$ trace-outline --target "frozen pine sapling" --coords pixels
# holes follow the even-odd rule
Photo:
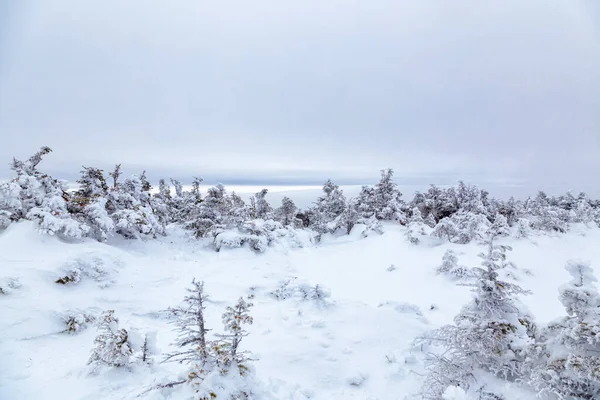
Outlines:
[[[530,383],[542,394],[554,394],[560,399],[600,399],[600,295],[596,287],[597,280],[589,263],[581,261],[569,261],[565,267],[573,279],[561,287],[559,298],[568,315],[552,323],[542,332],[541,339],[532,349],[532,367]]]
[[[445,326],[430,333],[420,342],[440,346],[443,350],[440,355],[431,354],[427,362],[428,374],[423,390],[423,398],[440,399],[447,387],[454,385],[467,389],[473,386],[481,375],[488,373],[503,379],[512,380],[521,378],[521,369],[524,358],[524,350],[535,333],[535,328],[529,315],[517,296],[529,293],[519,286],[499,279],[498,271],[510,265],[506,258],[506,251],[511,249],[507,246],[495,245],[492,238],[488,240],[488,252],[480,254],[482,261],[481,266],[473,268],[474,283],[468,285],[473,287],[473,298],[454,319],[454,324]]]
[[[247,334],[244,325],[251,324],[253,320],[249,313],[249,309],[253,305],[240,298],[234,307],[227,307],[223,317],[225,333],[216,335],[216,340],[209,341],[206,334],[210,331],[206,327],[204,312],[208,296],[204,292],[204,283],[193,280],[191,289],[187,289],[189,293],[184,299],[184,306],[168,309],[174,318],[173,323],[177,326],[178,336],[174,344],[179,350],[167,355],[164,361],[176,361],[191,366],[183,379],[152,387],[145,392],[157,389],[171,388],[188,383],[195,393],[195,398],[203,400],[221,399],[251,399],[253,395],[254,376],[253,371],[248,364],[249,359],[246,352],[240,349],[240,343]]]
[[[275,216],[278,221],[282,223],[282,225],[287,226],[300,227],[302,223],[296,216],[298,210],[294,202],[289,197],[285,196],[282,200],[280,207],[275,210]]]
[[[184,297],[184,305],[178,307],[170,308],[169,311],[174,319],[172,322],[177,328],[178,334],[177,340],[173,343],[179,350],[167,355],[164,361],[175,361],[187,364],[195,364],[201,367],[211,363],[208,351],[207,336],[208,329],[206,327],[204,312],[208,297],[204,292],[204,282],[199,282],[194,279],[191,288],[186,289],[189,294]]]
[[[249,360],[246,352],[240,350],[240,344],[243,338],[248,335],[247,331],[244,329],[244,325],[251,325],[254,319],[249,315],[249,311],[253,304],[245,301],[243,297],[240,297],[234,306],[228,306],[222,316],[224,327],[226,333],[215,335],[220,339],[213,343],[213,351],[216,356],[217,364],[222,373],[228,372],[231,367],[235,367],[242,376],[248,368],[245,363]]]
[[[118,320],[114,315],[114,310],[108,310],[103,313],[99,321],[98,329],[99,333],[94,342],[95,346],[87,365],[92,365],[94,369],[104,366],[113,367],[122,367],[129,364],[133,351],[128,339],[128,332],[124,329],[119,329],[118,324]]]
[[[256,193],[251,199],[251,203],[252,217],[262,219],[266,219],[271,218],[272,208],[266,199],[266,196],[268,192],[268,189],[262,189],[261,191]]]
[[[458,264],[458,257],[453,250],[447,249],[442,259],[442,263],[436,270],[438,274],[443,274],[451,277],[456,279],[460,279],[469,276],[469,271],[467,267]]]

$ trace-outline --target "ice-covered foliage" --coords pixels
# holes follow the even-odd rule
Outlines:
[[[120,165],[117,165],[111,176],[113,176],[114,184],[108,194],[108,198],[110,202],[111,216],[114,222],[116,232],[127,238],[139,238],[143,236],[153,236],[165,234],[165,226],[159,219],[157,215],[153,212],[150,193],[151,187],[144,174],[140,175],[134,175],[126,179],[122,182],[117,181],[120,174]]]
[[[429,235],[430,228],[425,222],[422,217],[421,212],[416,206],[412,210],[411,215],[408,221],[406,233],[407,240],[411,243],[415,244],[419,244],[424,237]]]
[[[444,350],[439,354],[432,354],[428,361],[428,375],[423,388],[423,394],[425,398],[439,399],[449,385],[459,386],[468,389],[475,381],[475,376],[485,372],[504,379],[514,379],[519,378],[525,350],[534,333],[534,326],[531,318],[518,299],[519,295],[529,293],[516,284],[499,280],[498,272],[509,265],[506,256],[507,246],[496,245],[490,239],[487,252],[480,254],[482,261],[481,266],[473,268],[473,298],[454,319],[454,324],[445,326],[434,331],[425,338],[423,342],[440,346]]]
[[[48,147],[43,147],[25,162],[14,158],[10,168],[18,175],[13,180],[2,184],[0,191],[0,206],[2,216],[0,223],[5,228],[9,221],[16,221],[25,218],[35,221],[40,232],[52,235],[58,235],[64,238],[79,239],[85,236],[90,228],[73,218],[68,209],[69,195],[65,181],[55,179],[49,175],[38,170],[38,165],[44,156],[53,151]]]
[[[293,299],[301,301],[311,301],[318,305],[327,305],[331,296],[330,290],[319,284],[313,285],[306,283],[298,283],[294,277],[280,282],[278,288],[268,293],[279,301],[290,299]]]
[[[403,201],[390,169],[382,170],[380,181],[373,186],[363,186],[356,199],[347,202],[340,187],[329,180],[323,186],[323,193],[309,209],[299,210],[289,197],[284,197],[280,207],[273,210],[265,198],[269,190],[264,189],[252,196],[248,205],[236,192],[228,193],[221,183],[210,189],[204,199],[201,195],[202,178],[193,177],[190,190],[185,190],[181,181],[171,179],[173,191],[165,179],[159,179],[156,193],[151,193],[152,187],[144,173],[123,179],[120,164],[106,176],[102,170],[94,167],[83,167],[76,190],[68,190],[66,183],[38,170],[39,162],[52,150],[44,146],[26,161],[13,160],[11,167],[17,177],[0,184],[0,230],[6,229],[12,222],[27,219],[35,220],[41,232],[72,240],[88,237],[104,242],[115,234],[130,238],[153,238],[167,233],[167,224],[179,224],[190,230],[198,238],[212,238],[220,236],[223,243],[235,246],[253,241],[257,248],[265,249],[264,238],[244,237],[247,223],[253,220],[274,220],[291,229],[308,228],[320,235],[351,233],[356,225],[366,225],[362,236],[381,231],[381,226],[373,221],[395,221],[407,226],[407,240],[415,244],[428,234],[459,244],[483,240],[487,234],[525,238],[536,232],[566,232],[571,224],[600,225],[600,202],[581,193],[576,197],[570,192],[554,198],[541,191],[535,197],[522,201],[511,198],[506,201],[491,197],[487,191],[460,181],[456,186],[443,188],[432,185],[426,192],[417,192],[408,204]]]
[[[20,289],[22,286],[19,279],[18,278],[10,277],[6,277],[4,278],[0,278],[0,295],[3,295],[10,294],[16,290]]]
[[[233,367],[237,369],[242,376],[249,368],[245,365],[249,360],[249,356],[247,352],[240,349],[240,343],[248,334],[244,326],[253,324],[253,319],[249,312],[253,304],[245,301],[243,297],[240,297],[234,306],[228,306],[222,315],[222,319],[225,333],[216,335],[218,340],[212,343],[212,349],[213,353],[216,357],[217,366],[224,374]]]
[[[271,220],[253,220],[244,223],[235,228],[215,230],[213,240],[211,244],[214,249],[219,251],[225,248],[237,248],[246,246],[255,251],[261,253],[267,250],[268,247],[277,245],[288,248],[294,248],[303,247],[313,243],[316,239],[314,232],[295,229],[283,226],[278,222]]]
[[[54,282],[66,285],[77,284],[83,280],[88,279],[99,283],[100,287],[106,287],[114,282],[114,278],[122,264],[118,258],[105,254],[86,253],[68,261],[62,264],[59,270],[59,276]]]
[[[508,224],[507,218],[503,215],[499,213],[495,215],[493,223],[491,225],[488,229],[487,234],[496,237],[506,237],[510,235],[510,228]]]
[[[109,189],[102,170],[91,167],[83,167],[80,178],[77,182],[80,188],[74,192],[69,204],[70,210],[77,218],[89,227],[89,232],[88,236],[100,241],[105,241],[115,232],[115,224],[108,211],[112,207],[108,203],[109,196],[108,195]]]
[[[446,239],[451,242],[455,243],[464,244],[474,241],[481,241],[486,238],[487,232],[491,225],[488,219],[483,215],[461,210],[450,217],[442,219],[435,227],[431,234],[432,236]]]
[[[187,288],[188,295],[184,296],[183,305],[176,307],[168,308],[172,318],[171,322],[175,325],[178,335],[176,340],[173,344],[178,350],[169,354],[165,357],[165,361],[176,361],[180,363],[190,364],[196,363],[202,366],[210,362],[209,351],[209,345],[207,339],[207,334],[209,330],[206,326],[206,320],[204,314],[208,297],[204,292],[204,283],[194,279],[191,284],[191,288]]]
[[[458,257],[454,251],[447,249],[442,259],[442,263],[436,270],[437,274],[442,274],[450,277],[454,279],[462,279],[470,276],[470,272],[468,268],[464,266],[458,264]]]
[[[94,341],[94,346],[88,364],[95,370],[99,367],[103,366],[112,367],[123,367],[129,365],[133,350],[128,339],[128,332],[124,329],[120,329],[118,325],[118,320],[114,315],[114,310],[108,310],[103,313],[98,323],[98,335]]]
[[[373,205],[376,217],[381,220],[398,221],[403,224],[406,223],[406,216],[403,209],[404,206],[401,198],[402,194],[398,189],[396,184],[393,180],[394,171],[390,168],[381,171],[381,179],[375,186],[373,192]]]
[[[209,340],[208,335],[209,330],[206,326],[205,310],[208,297],[204,292],[204,283],[193,280],[191,289],[187,289],[190,294],[184,298],[184,305],[169,309],[178,333],[177,341],[173,344],[178,349],[165,357],[165,361],[175,361],[186,364],[189,368],[184,379],[151,388],[156,389],[170,388],[185,384],[195,392],[194,399],[251,399],[259,386],[246,351],[240,348],[241,340],[248,335],[244,326],[252,323],[253,319],[249,313],[252,304],[240,298],[234,306],[228,306],[222,316],[224,327],[224,333],[216,334],[214,340]]]
[[[559,299],[566,309],[567,316],[553,322],[542,332],[541,339],[531,350],[531,384],[542,394],[552,393],[561,399],[593,399],[600,398],[600,295],[596,287],[597,280],[589,263],[581,261],[569,261],[565,267],[573,279],[561,287]]]
[[[63,321],[66,326],[64,332],[71,334],[78,333],[86,329],[91,325],[97,321],[96,316],[92,313],[82,311],[78,310],[68,311],[62,314],[61,317]]]
[[[274,211],[276,220],[283,224],[285,226],[290,226],[298,228],[302,227],[302,221],[296,217],[298,209],[293,200],[286,196],[284,196],[281,203],[281,206]]]
[[[263,219],[269,219],[273,210],[272,208],[266,199],[266,196],[268,192],[268,189],[263,189],[255,194],[251,198],[251,214],[254,218]]]
[[[322,190],[324,194],[318,198],[313,208],[311,224],[311,227],[320,233],[325,233],[334,232],[339,228],[338,219],[344,212],[347,206],[346,199],[338,185],[334,184],[330,179],[323,186]]]

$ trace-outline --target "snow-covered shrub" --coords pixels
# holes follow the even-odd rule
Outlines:
[[[314,285],[314,286],[307,283],[295,283],[295,278],[291,278],[280,282],[277,288],[268,294],[281,301],[292,298],[302,301],[313,301],[320,305],[327,305],[331,296],[330,290],[319,284]]]
[[[374,217],[370,217],[372,218],[364,219],[364,218],[358,221],[355,227],[360,227],[361,231],[360,236],[364,238],[368,237],[374,234],[380,235],[383,234],[383,228],[382,224],[379,220]]]
[[[286,196],[284,196],[281,203],[281,206],[274,211],[275,219],[283,225],[286,226],[291,226],[295,228],[302,228],[302,221],[296,217],[298,209],[292,199]]]
[[[86,329],[92,324],[96,323],[96,317],[92,314],[80,311],[69,311],[64,313],[61,317],[63,321],[66,326],[65,332],[71,334],[78,333]]]
[[[261,253],[267,250],[268,247],[277,244],[289,248],[299,248],[316,241],[316,235],[311,231],[300,230],[282,226],[281,223],[271,220],[252,220],[239,225],[239,227],[230,229],[220,229],[213,232],[214,237],[212,242],[212,246],[217,252],[224,248],[237,248],[246,246],[255,251]]]
[[[446,275],[456,279],[461,279],[469,276],[469,269],[466,267],[458,264],[458,257],[453,250],[447,249],[442,259],[442,263],[436,270],[437,273]]]
[[[129,334],[129,342],[132,349],[134,351],[132,361],[143,364],[153,364],[153,356],[160,354],[156,344],[157,340],[157,332],[154,331],[143,333],[136,329],[130,329]]]
[[[445,238],[454,243],[465,244],[474,240],[479,241],[484,240],[487,235],[487,231],[491,225],[488,219],[483,215],[461,210],[450,217],[442,219],[436,226],[431,234],[432,236],[440,238]]]
[[[572,277],[571,281],[560,288],[560,300],[567,312],[567,316],[552,323],[542,332],[541,339],[532,350],[531,384],[542,394],[554,394],[560,399],[593,399],[600,398],[600,295],[595,285],[597,280],[589,263],[581,261],[568,261],[566,269]]]
[[[419,244],[423,237],[428,235],[428,231],[431,229],[426,224],[422,217],[420,210],[416,207],[412,209],[412,213],[407,225],[406,236],[408,241],[413,244]]]
[[[523,218],[519,218],[517,221],[514,236],[518,239],[527,239],[531,237],[533,233],[532,226],[531,222],[527,219]]]
[[[301,300],[306,301],[310,301],[314,302],[317,306],[326,306],[330,304],[330,300],[331,294],[330,290],[326,288],[321,285],[317,284],[313,286],[306,284],[302,284],[298,286],[298,293]]]
[[[248,335],[247,331],[244,329],[244,325],[250,325],[254,322],[252,316],[250,316],[249,311],[253,304],[245,301],[243,297],[240,297],[234,306],[228,306],[222,316],[225,333],[215,335],[219,340],[212,342],[211,350],[215,356],[216,365],[222,373],[227,373],[233,366],[242,376],[248,369],[247,362],[250,360],[247,352],[241,350],[239,346],[243,338]]]
[[[492,224],[488,229],[487,234],[496,237],[506,237],[510,235],[510,228],[507,219],[504,215],[500,214],[496,214],[494,220]]]
[[[310,222],[311,228],[320,233],[334,233],[340,226],[339,221],[339,217],[343,214],[346,209],[347,205],[346,199],[338,185],[334,184],[330,179],[324,184],[322,189],[324,194],[317,199],[314,206],[311,210],[311,215]]]
[[[278,287],[269,293],[272,296],[276,299],[280,301],[285,300],[294,296],[297,291],[297,286],[291,285],[292,279],[288,279],[280,282]]]
[[[528,293],[518,285],[499,280],[498,271],[508,266],[506,255],[507,246],[494,245],[490,238],[487,253],[479,254],[482,259],[481,267],[474,267],[473,300],[464,307],[454,320],[454,325],[445,326],[430,333],[422,342],[440,346],[445,350],[439,355],[432,354],[428,359],[427,366],[429,373],[423,387],[423,394],[425,398],[439,399],[448,386],[458,386],[468,389],[474,382],[474,377],[481,373],[489,373],[504,379],[519,379],[525,353],[525,348],[534,333],[534,326],[529,315],[516,296]]]
[[[92,253],[80,256],[68,261],[61,266],[61,273],[59,278],[54,282],[60,284],[78,284],[82,279],[86,278],[100,283],[100,287],[105,287],[114,282],[114,276],[117,272],[121,264],[120,260],[109,255],[99,255]]]
[[[404,203],[401,199],[402,194],[398,189],[396,184],[393,180],[394,171],[390,168],[381,170],[381,179],[375,186],[373,192],[373,206],[375,210],[375,215],[379,220],[397,221],[403,224],[406,224],[406,216],[403,210]]]
[[[9,294],[16,290],[20,289],[22,286],[18,278],[8,277],[0,279],[0,295],[7,294]]]
[[[80,178],[77,182],[80,188],[72,194],[69,203],[69,211],[79,220],[89,228],[88,236],[100,241],[106,241],[110,235],[114,233],[115,227],[113,219],[110,216],[108,210],[108,186],[105,179],[103,171],[97,168],[89,167],[83,167]]]
[[[102,366],[115,367],[122,367],[128,365],[133,352],[132,348],[129,342],[128,333],[125,329],[119,329],[118,324],[118,320],[114,315],[114,310],[108,310],[103,313],[98,324],[98,329],[99,333],[94,342],[95,345],[87,365],[92,365],[93,371]]]
[[[251,198],[251,214],[254,218],[259,219],[270,219],[273,210],[272,208],[266,199],[266,196],[268,192],[268,189],[262,189],[261,191],[254,194]]]
[[[134,175],[126,179],[122,182],[117,181],[121,174],[120,169],[120,165],[117,165],[114,171],[109,175],[113,177],[114,184],[108,191],[108,196],[110,215],[114,222],[115,231],[126,238],[140,238],[144,236],[151,236],[162,235],[166,232],[164,225],[154,213],[152,208],[151,185],[147,180],[144,173],[140,175]]]
[[[184,379],[157,386],[151,389],[171,388],[180,385],[187,384],[195,393],[194,398],[205,399],[252,399],[258,386],[247,352],[241,350],[240,343],[247,333],[243,325],[252,324],[253,320],[249,313],[252,304],[240,298],[233,307],[227,307],[222,319],[225,333],[215,335],[217,340],[209,341],[207,337],[208,330],[204,314],[205,306],[208,297],[204,293],[204,284],[194,280],[188,296],[184,298],[184,306],[169,309],[171,313],[178,332],[178,338],[174,344],[178,350],[167,355],[164,361],[175,361],[186,364],[189,368]]]

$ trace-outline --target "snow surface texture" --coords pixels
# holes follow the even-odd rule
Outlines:
[[[221,330],[221,313],[241,296],[252,296],[254,324],[247,327],[249,334],[241,346],[251,352],[256,375],[273,399],[418,399],[424,373],[423,354],[412,345],[415,338],[448,323],[471,298],[470,288],[458,285],[452,278],[436,272],[447,250],[454,250],[463,266],[479,266],[477,255],[484,249],[481,245],[428,241],[415,246],[406,240],[406,228],[394,223],[384,224],[384,234],[362,238],[359,233],[336,238],[324,235],[319,245],[270,247],[262,254],[243,248],[214,251],[174,227],[167,236],[148,241],[116,239],[109,245],[87,239],[81,243],[64,243],[54,236],[38,234],[32,221],[11,224],[0,236],[0,277],[2,317],[0,321],[0,399],[134,399],[153,385],[175,380],[187,367],[174,363],[159,363],[177,336],[164,313],[168,307],[179,305],[192,279],[203,280],[210,299],[206,311],[208,328]],[[538,235],[534,240],[498,239],[514,248],[508,257],[519,267],[513,272],[520,285],[534,293],[522,299],[540,325],[566,315],[558,296],[558,288],[570,279],[563,266],[572,258],[588,260],[600,272],[600,230],[574,226],[568,233],[557,236]],[[154,363],[90,375],[86,365],[98,333],[95,323],[104,310],[114,310],[120,325],[137,338],[157,334],[153,351]],[[494,391],[509,400],[536,398],[531,390],[496,381]],[[188,399],[183,392],[150,391],[140,397],[151,399]],[[444,399],[467,399],[463,389],[450,386],[444,394]],[[61,283],[56,281],[69,276],[74,279]]]

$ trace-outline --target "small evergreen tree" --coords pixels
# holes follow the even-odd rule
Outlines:
[[[254,218],[263,219],[269,219],[272,211],[272,208],[266,199],[266,196],[268,192],[268,189],[262,189],[261,191],[256,193],[251,199],[251,204],[252,214]]]
[[[96,368],[100,366],[121,367],[128,365],[133,352],[132,348],[128,340],[128,332],[124,329],[119,329],[118,324],[118,320],[114,315],[114,310],[109,310],[104,312],[99,322],[99,333],[94,342],[95,346],[89,359],[88,364]]]
[[[390,168],[381,171],[381,180],[376,184],[373,192],[376,217],[381,220],[398,221],[402,223],[406,223],[406,217],[403,211],[403,202],[401,199],[402,194],[398,189],[396,184],[393,180],[394,171]]]
[[[600,398],[600,295],[595,285],[597,280],[588,262],[568,261],[566,268],[572,278],[570,282],[560,288],[560,300],[567,312],[567,316],[550,324],[543,332],[541,340],[535,347],[530,383],[542,393],[552,393],[560,399],[593,399]]]
[[[424,387],[424,395],[428,398],[438,399],[447,387],[452,385],[468,388],[475,382],[474,377],[484,371],[504,379],[519,379],[525,352],[525,347],[534,333],[534,326],[523,305],[518,301],[517,296],[529,293],[517,285],[499,279],[498,271],[510,265],[506,260],[506,252],[511,247],[496,245],[489,239],[487,253],[479,254],[482,259],[481,267],[473,268],[473,300],[463,308],[454,320],[455,324],[443,327],[430,334],[424,341],[442,346],[445,350],[442,356],[432,356],[428,362],[429,374]]]
[[[312,217],[311,222],[315,230],[320,233],[332,232],[338,227],[334,222],[344,211],[346,208],[346,200],[341,189],[329,179],[324,185],[323,188],[324,195],[318,198],[312,213]]]
[[[454,251],[447,249],[442,259],[442,264],[438,267],[436,271],[438,274],[442,274],[450,276],[454,278],[461,279],[469,276],[469,270],[465,267],[458,264],[458,257]]]
[[[246,302],[241,296],[234,307],[228,306],[225,312],[222,316],[224,327],[226,333],[217,335],[220,340],[214,344],[213,349],[217,357],[217,364],[222,372],[226,372],[234,365],[242,375],[248,369],[245,364],[248,360],[247,353],[240,350],[239,346],[243,338],[248,335],[243,326],[253,324],[253,318],[249,315],[249,311],[253,304]]]
[[[301,221],[296,221],[297,208],[294,202],[289,197],[285,196],[282,200],[281,205],[275,212],[276,218],[280,222],[285,226],[289,226],[290,225],[298,227],[301,223]]]
[[[208,298],[204,291],[204,282],[199,282],[194,279],[191,288],[186,289],[189,294],[184,297],[184,306],[170,308],[169,311],[174,319],[172,323],[177,327],[178,335],[177,339],[173,344],[181,350],[168,354],[163,361],[175,361],[188,364],[194,363],[199,365],[202,368],[210,363],[208,343],[206,337],[209,331],[206,327],[204,312],[206,308],[205,304]]]

